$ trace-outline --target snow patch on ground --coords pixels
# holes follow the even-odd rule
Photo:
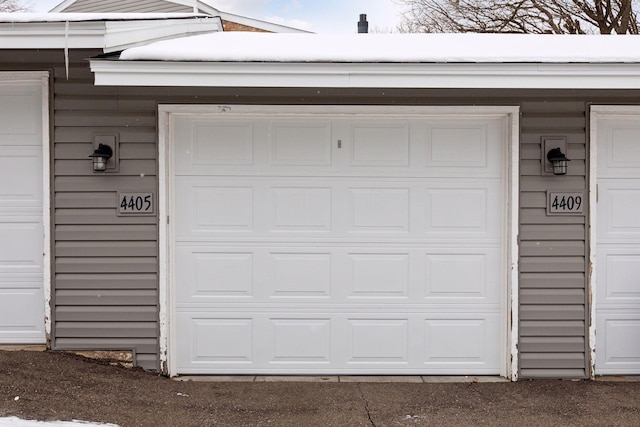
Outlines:
[[[23,420],[16,417],[7,417],[3,418],[0,418],[0,427],[62,427],[66,426],[81,427],[119,427],[114,424],[103,424],[93,423],[76,420],[63,422],[64,421],[52,421],[46,422],[30,420]]]

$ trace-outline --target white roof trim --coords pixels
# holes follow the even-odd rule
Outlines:
[[[71,49],[98,48],[108,53],[146,44],[151,42],[211,32],[222,31],[222,23],[218,17],[202,16],[173,17],[165,15],[162,19],[125,19],[121,16],[117,19],[111,19],[78,21],[74,19],[65,20],[60,16],[56,16],[54,20],[45,22],[35,21],[0,22],[0,49]]]
[[[421,64],[301,63],[236,63],[120,61],[93,59],[90,66],[95,75],[95,84],[101,86],[190,86],[213,87],[329,87],[338,88],[507,88],[538,89],[640,89],[640,64],[549,64],[479,63],[443,64],[439,63]]]

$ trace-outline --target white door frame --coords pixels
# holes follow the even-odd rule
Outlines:
[[[519,106],[443,106],[439,107],[399,106],[288,106],[266,105],[253,106],[243,105],[167,105],[159,105],[159,142],[158,146],[159,178],[158,210],[159,214],[159,293],[160,351],[161,371],[170,376],[176,376],[175,322],[174,296],[174,249],[171,244],[174,238],[175,221],[169,219],[174,217],[172,202],[175,192],[173,186],[174,160],[171,154],[172,138],[171,131],[173,118],[188,115],[205,115],[224,114],[229,112],[251,114],[273,114],[355,115],[362,117],[367,115],[432,116],[502,117],[506,124],[503,168],[504,184],[503,193],[507,200],[504,213],[506,220],[503,244],[503,297],[501,325],[503,348],[500,374],[514,381],[518,379],[518,273],[519,251],[517,239],[519,226]]]
[[[50,158],[49,83],[49,71],[1,71],[0,76],[0,84],[37,83],[41,85],[42,147],[42,199],[43,205],[42,209],[43,231],[43,277],[44,307],[45,343],[50,347],[51,321],[51,239],[51,223],[50,200],[51,190],[50,167]]]
[[[598,120],[602,118],[620,117],[634,115],[640,115],[640,105],[592,105],[590,109],[589,122],[589,178],[588,182],[589,204],[589,249],[588,288],[590,305],[589,324],[589,340],[588,345],[590,356],[589,375],[591,379],[595,379],[596,349],[598,344],[596,337],[596,307],[597,303],[596,296],[597,285],[596,280],[597,265],[596,261],[597,239],[597,170],[597,148]]]

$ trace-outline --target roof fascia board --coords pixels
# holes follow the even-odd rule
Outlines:
[[[110,21],[106,22],[106,31],[104,43],[104,52],[107,53],[118,51],[128,48],[147,44],[151,42],[180,37],[192,36],[209,32],[222,31],[222,21],[217,17],[209,17],[211,18],[179,19],[169,19],[161,21],[134,21],[130,22]]]
[[[70,22],[67,28],[66,22],[26,23],[0,23],[0,49],[38,49],[61,48],[104,48],[105,23],[100,21],[92,21],[90,22]]]
[[[238,63],[130,61],[119,61],[95,59],[90,61],[95,77],[95,84],[99,86],[130,86],[275,87],[392,88],[464,88],[545,89],[640,89],[640,64],[468,64],[422,64],[294,63]]]
[[[219,17],[195,17],[187,19],[177,18],[143,20],[103,21],[74,21],[38,22],[0,23],[0,49],[56,49],[67,48],[72,49],[95,48],[102,49],[106,53],[117,51],[166,39],[201,34],[207,32],[222,31],[222,23]]]

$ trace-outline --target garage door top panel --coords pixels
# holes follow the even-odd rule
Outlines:
[[[502,160],[499,141],[502,137],[503,128],[502,119],[406,119],[381,120],[377,119],[300,119],[267,118],[245,119],[232,118],[190,119],[176,119],[175,128],[176,141],[175,162],[176,175],[267,175],[294,176],[333,176],[442,177],[456,176],[500,178]]]

